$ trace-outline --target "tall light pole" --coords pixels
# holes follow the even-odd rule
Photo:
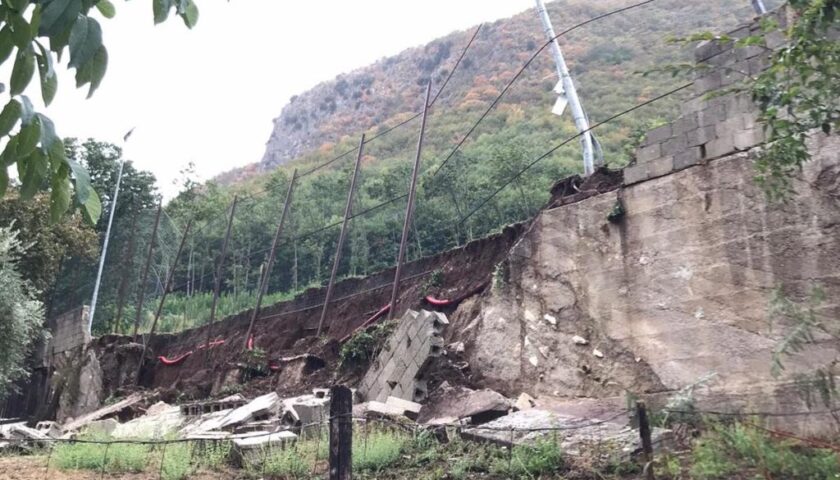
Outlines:
[[[551,49],[556,65],[558,75],[560,80],[555,89],[560,96],[553,110],[558,116],[562,114],[567,104],[570,108],[576,128],[581,135],[581,140],[583,151],[584,174],[588,176],[594,173],[595,163],[595,141],[589,130],[590,126],[577,93],[574,83],[564,59],[561,49],[543,0],[536,0],[537,10],[543,25],[546,36],[551,42]]]
[[[88,325],[88,331],[92,336],[92,329],[97,303],[100,285],[111,232],[115,212],[120,189],[125,161],[123,157],[120,161],[117,180],[111,204],[104,242],[99,262],[97,275],[91,302]],[[134,129],[132,129],[123,137],[123,145],[127,141]]]

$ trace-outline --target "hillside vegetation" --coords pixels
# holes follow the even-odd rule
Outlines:
[[[293,98],[277,119],[262,162],[224,175],[201,186],[187,179],[183,193],[166,206],[155,260],[148,283],[144,320],[149,321],[178,245],[178,236],[191,218],[196,226],[176,267],[175,294],[164,308],[165,328],[182,328],[207,322],[210,294],[225,232],[226,211],[235,194],[240,196],[222,282],[225,297],[220,313],[230,313],[251,304],[294,167],[302,173],[345,152],[353,152],[298,181],[290,216],[271,276],[269,290],[278,300],[307,286],[322,285],[329,276],[355,152],[361,132],[374,137],[420,111],[425,83],[430,76],[437,91],[475,30],[458,32],[331,80]],[[557,96],[551,91],[557,81],[548,48],[536,59],[439,173],[432,175],[468,130],[545,39],[535,13],[529,10],[512,18],[485,24],[432,110],[428,124],[408,260],[446,250],[531,216],[545,203],[551,183],[581,171],[580,148],[575,140],[534,165],[488,202],[483,201],[534,159],[576,132],[569,116],[557,117],[550,110]],[[727,30],[753,16],[749,2],[662,0],[588,24],[564,36],[561,43],[593,124],[683,84],[686,79],[640,74],[661,65],[692,59],[691,50],[667,43],[667,37],[702,30]],[[398,199],[353,220],[339,272],[341,277],[366,275],[393,265],[396,257],[411,168],[420,121],[414,120],[366,144],[355,207],[356,213]],[[125,318],[132,318],[154,213],[146,207],[117,218],[117,231],[132,232],[114,240],[107,268],[96,327],[104,331],[117,308],[120,287],[125,291]],[[618,168],[630,161],[634,143],[646,129],[677,115],[682,98],[675,94],[597,129],[607,165]],[[73,276],[60,281],[52,295],[54,313],[88,301],[95,269],[89,260],[78,260],[64,266]],[[548,4],[557,32],[632,2],[564,0]],[[132,281],[121,287],[120,279],[127,275]],[[130,218],[139,216],[133,229]]]

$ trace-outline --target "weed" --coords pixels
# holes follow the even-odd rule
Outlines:
[[[291,479],[306,478],[310,472],[313,460],[306,452],[296,451],[292,448],[276,448],[272,449],[265,449],[261,452],[257,454],[261,458],[265,458],[263,463],[249,462],[245,464],[248,475],[255,478],[269,477],[270,478],[287,478]]]
[[[692,478],[704,479],[719,479],[728,478],[735,472],[753,471],[761,478],[801,478],[814,479],[837,478],[840,474],[840,469],[835,454],[829,450],[803,447],[792,442],[775,440],[764,432],[753,427],[739,424],[724,426],[719,424],[696,443],[693,450]]]
[[[73,443],[62,443],[56,446],[52,456],[55,466],[61,470],[85,470],[104,471],[108,473],[138,473],[144,471],[148,463],[149,450],[146,445],[132,444],[120,444],[116,443],[105,446],[101,444],[71,442]],[[108,439],[101,437],[89,437],[84,440],[98,440],[105,441]]]
[[[162,461],[161,475],[164,480],[182,480],[187,478],[191,473],[191,467],[192,447],[187,443],[173,443],[165,446],[165,451],[161,449]]]
[[[354,470],[380,472],[400,461],[402,452],[410,445],[410,439],[407,434],[401,432],[382,430],[367,431],[366,435],[354,435],[353,448],[354,453],[352,461]]]
[[[385,322],[356,333],[343,345],[340,351],[341,364],[342,368],[357,367],[363,367],[369,364],[375,353],[394,331],[396,327],[396,322]]]

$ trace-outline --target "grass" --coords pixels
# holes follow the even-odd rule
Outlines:
[[[811,448],[793,440],[781,440],[773,438],[766,432],[752,426],[740,424],[732,425],[717,425],[699,439],[694,446],[692,454],[691,478],[702,480],[728,479],[737,473],[743,475],[748,473],[757,478],[823,479],[840,478],[840,466],[836,453],[828,449]]]

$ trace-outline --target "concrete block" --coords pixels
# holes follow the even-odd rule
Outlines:
[[[388,397],[385,403],[390,406],[398,408],[402,410],[405,416],[413,420],[417,419],[421,409],[422,405],[418,403],[395,397]]]
[[[738,150],[747,150],[764,142],[764,135],[762,129],[752,129],[735,132],[733,136],[733,140],[734,148]]]
[[[766,47],[770,49],[775,50],[787,44],[788,40],[786,36],[782,30],[775,30],[768,32],[764,35]]]
[[[735,150],[732,132],[727,132],[727,134],[721,136],[710,142],[705,145],[706,153],[706,158],[709,159],[717,158],[735,152]]]
[[[716,138],[716,133],[715,128],[712,124],[708,126],[705,126],[686,133],[686,146],[690,148],[702,145]]]
[[[645,180],[648,178],[647,173],[647,164],[638,164],[631,166],[625,167],[623,171],[623,185],[631,185]]]
[[[669,155],[648,163],[648,173],[650,179],[669,174],[674,170],[674,157]]]
[[[726,106],[724,102],[718,102],[716,103],[710,104],[697,113],[698,125],[700,127],[713,126],[720,122],[725,121],[726,117]]]
[[[681,134],[695,129],[699,126],[697,113],[695,112],[682,116],[676,120],[673,124],[673,136],[677,137]]]
[[[715,56],[720,54],[731,48],[731,45],[719,41],[709,40],[698,42],[694,52],[695,56],[695,61],[699,63],[704,62]]]
[[[674,156],[674,162],[673,166],[674,170],[680,170],[699,163],[703,158],[704,149],[699,146],[693,146]]]
[[[662,155],[661,151],[661,147],[659,143],[646,146],[638,149],[636,155],[637,161],[641,163],[649,161],[658,158]]]
[[[732,64],[737,62],[737,56],[735,52],[735,49],[730,47],[720,53],[719,54],[709,58],[703,63],[710,66],[715,67],[719,67]]]
[[[765,71],[770,65],[770,61],[768,55],[761,55],[752,58],[748,60],[748,72],[750,76],[756,77]]]
[[[672,156],[684,150],[688,147],[686,134],[681,134],[663,143],[661,147],[661,157]]]
[[[707,73],[695,80],[694,85],[694,91],[699,95],[705,94],[719,89],[722,84],[722,74],[718,69]]]
[[[648,131],[645,137],[643,145],[650,145],[662,142],[672,137],[672,124],[666,124]]]
[[[734,49],[735,54],[736,53],[738,61],[742,61],[750,59],[762,54],[765,53],[764,47],[756,45],[751,45],[747,46]]]

